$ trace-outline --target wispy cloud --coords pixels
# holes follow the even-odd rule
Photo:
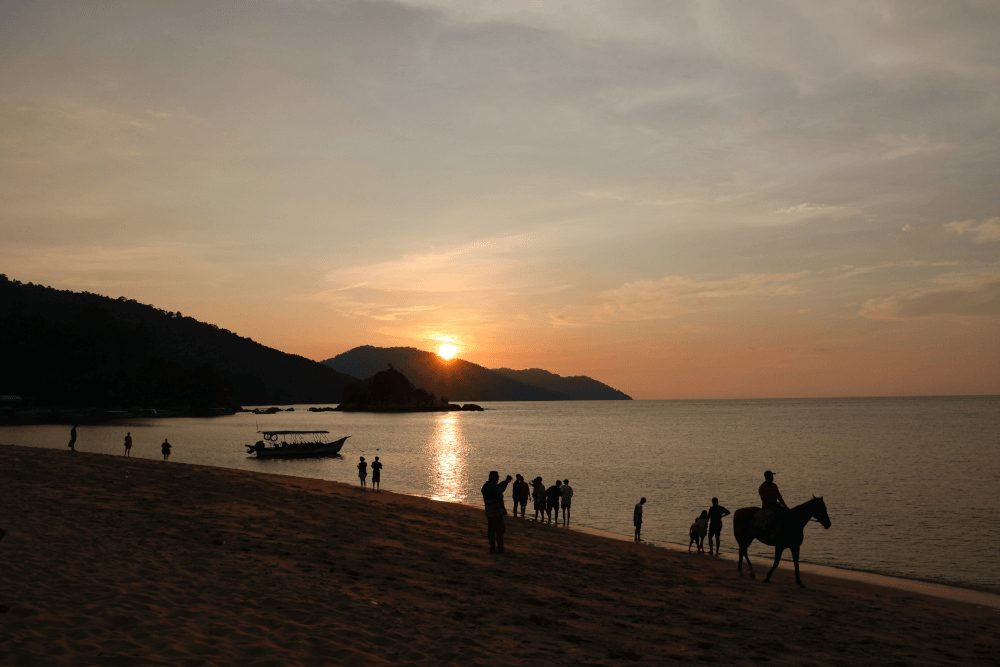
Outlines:
[[[361,286],[392,292],[414,292],[445,293],[479,291],[495,291],[523,289],[535,284],[526,268],[530,265],[543,263],[533,251],[539,239],[536,234],[492,238],[421,253],[410,253],[396,259],[336,269],[326,274],[326,280],[340,290]]]
[[[959,265],[962,262],[947,260],[949,261],[935,261],[933,262],[912,259],[892,262],[886,262],[871,266],[863,267],[847,267],[837,270],[837,275],[833,276],[835,280],[843,280],[884,270],[891,269],[923,267],[943,267]]]
[[[960,236],[968,236],[972,238],[974,242],[978,244],[990,242],[1000,242],[1000,217],[994,217],[985,220],[981,223],[975,220],[954,221],[943,226]]]
[[[1000,270],[993,269],[988,271],[957,273],[941,276],[891,295],[872,298],[864,302],[859,315],[869,319],[884,320],[931,319],[959,317],[1000,317]]]
[[[648,197],[632,193],[628,193],[623,191],[612,191],[587,190],[583,191],[578,191],[577,194],[588,198],[609,200],[638,205],[649,206],[674,206],[687,203],[692,203],[700,201],[698,198],[690,197],[686,197],[667,199]]]
[[[683,276],[669,276],[659,280],[645,280],[628,283],[618,288],[601,292],[597,295],[602,301],[600,312],[605,317],[613,319],[637,320],[646,319],[666,319],[690,311],[690,307],[683,305],[687,299],[704,300],[754,296],[782,296],[802,294],[808,290],[795,282],[809,275],[809,271],[793,273],[763,274],[745,274],[722,280],[706,281]]]
[[[787,214],[808,213],[826,211],[840,210],[842,208],[838,206],[831,206],[809,203],[803,203],[798,205],[774,211],[775,214]]]

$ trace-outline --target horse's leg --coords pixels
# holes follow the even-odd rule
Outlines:
[[[745,551],[741,545],[739,550],[738,567],[738,572],[741,577],[743,573],[742,569],[743,565],[743,560]]]
[[[789,548],[793,557],[794,568],[795,572],[795,580],[800,588],[805,588],[804,584],[801,581],[799,574],[799,546],[791,546]]]
[[[775,546],[775,556],[774,563],[772,567],[766,576],[765,583],[769,583],[771,576],[778,566],[783,552],[785,547]]]

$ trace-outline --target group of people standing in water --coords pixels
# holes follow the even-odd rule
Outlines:
[[[559,513],[561,508],[563,516],[562,525],[568,527],[571,516],[571,508],[574,491],[570,485],[568,479],[556,480],[552,486],[546,488],[541,476],[536,477],[529,485],[519,473],[512,487],[512,497],[515,518],[519,506],[522,520],[526,518],[526,508],[529,495],[533,502],[534,520],[551,524],[555,513],[555,524],[559,526]]]

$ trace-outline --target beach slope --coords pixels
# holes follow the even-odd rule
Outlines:
[[[996,611],[837,579],[806,576],[807,591],[795,588],[790,571],[779,570],[770,586],[737,576],[733,563],[508,519],[507,555],[488,555],[482,510],[387,492],[375,494],[337,483],[155,461],[0,445],[0,526],[8,531],[0,547],[0,602],[11,609],[0,617],[0,665],[402,665],[516,665],[538,660],[557,665],[661,665],[675,662],[770,665],[1000,665],[1000,633]]]

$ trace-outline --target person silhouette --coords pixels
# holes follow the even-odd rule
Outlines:
[[[77,424],[74,424],[71,429],[70,438],[68,445],[70,450],[75,452],[75,446],[77,439]]]
[[[555,522],[557,526],[559,522],[559,505],[561,498],[561,481],[557,479],[554,485],[550,487],[546,490],[546,509],[548,517],[548,523],[552,524],[552,512],[555,511]]]
[[[372,487],[373,491],[378,491],[380,487],[380,472],[383,466],[377,455],[371,465],[372,473]]]
[[[489,546],[489,553],[504,553],[504,543],[503,538],[505,531],[505,516],[506,512],[503,501],[503,494],[507,486],[513,478],[508,474],[504,482],[499,482],[499,472],[490,470],[487,481],[481,488],[484,502],[485,512],[488,521],[487,534]]]
[[[172,447],[166,438],[161,445],[161,452],[163,457],[163,461],[167,461],[171,453]]]
[[[634,539],[635,542],[641,542],[641,530],[643,519],[643,506],[647,501],[645,497],[642,497],[639,502],[634,506],[633,523],[635,528]]]
[[[125,451],[124,456],[129,457],[133,442],[129,431],[127,434],[125,437],[124,444]]]
[[[770,538],[774,539],[780,527],[783,510],[788,509],[777,486],[773,481],[774,473],[769,470],[764,472],[765,482],[760,485],[758,491],[762,504],[762,508],[768,520],[770,534]]]
[[[712,506],[708,511],[710,521],[708,533],[709,551],[710,556],[713,552],[712,545],[713,534],[715,538],[715,553],[717,556],[720,552],[720,537],[722,529],[722,518],[730,514],[729,510],[720,505],[717,497],[712,497]]]
[[[534,520],[538,521],[540,515],[543,522],[545,517],[546,504],[545,489],[542,477],[540,476],[534,479],[532,483],[532,494],[534,513]]]
[[[357,466],[358,470],[358,475],[360,480],[360,484],[363,489],[366,488],[366,481],[368,473],[368,465],[365,461],[365,459],[362,455],[359,462]]]
[[[570,516],[571,503],[574,491],[569,485],[569,479],[564,479],[561,488],[561,504],[563,515],[563,526],[568,527]]]
[[[703,510],[695,522],[697,528],[697,549],[698,553],[704,553],[704,542],[708,532],[709,516],[707,511]]]
[[[514,483],[512,485],[512,494],[513,514],[516,519],[518,507],[520,506],[522,519],[525,518],[525,510],[529,494],[529,486],[521,474],[516,474]]]

